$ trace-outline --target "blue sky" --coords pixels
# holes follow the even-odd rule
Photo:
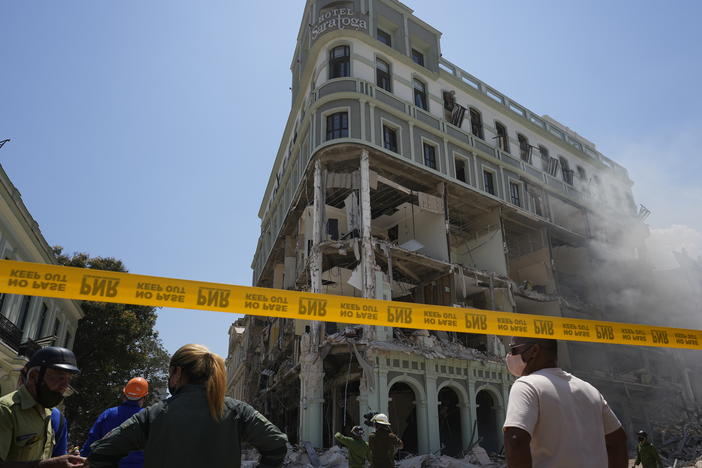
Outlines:
[[[120,258],[135,273],[248,285],[251,281],[251,262],[259,232],[258,208],[290,108],[290,64],[304,1],[282,0],[266,2],[157,0],[75,1],[4,1],[0,18],[0,139],[13,139],[0,152],[0,162],[14,182],[49,243],[73,251]],[[686,0],[673,3],[646,1],[481,2],[408,0],[416,15],[443,32],[443,56],[537,113],[548,114],[596,143],[599,150],[628,168],[635,183],[634,196],[654,212],[649,219],[654,235],[702,254],[702,191],[697,180],[702,169],[698,139],[702,133],[702,100],[697,88],[702,81],[702,31],[696,23],[702,12],[702,3]],[[170,353],[186,342],[201,342],[222,355],[227,355],[227,330],[235,316],[223,313],[162,309],[157,326]]]

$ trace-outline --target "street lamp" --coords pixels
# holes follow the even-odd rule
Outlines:
[[[2,148],[4,144],[12,140],[8,139],[5,139],[5,140],[0,141],[0,148]]]

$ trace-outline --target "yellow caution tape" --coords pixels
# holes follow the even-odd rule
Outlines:
[[[0,260],[0,292],[4,293],[164,307],[186,308],[284,318],[474,333],[544,338],[578,341],[676,348],[702,349],[702,331],[696,330],[535,315],[379,300],[254,287],[248,287],[42,264]]]

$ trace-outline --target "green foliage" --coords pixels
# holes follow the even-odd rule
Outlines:
[[[106,409],[121,403],[122,389],[130,378],[140,376],[146,378],[150,386],[150,403],[156,400],[153,390],[167,387],[169,356],[154,329],[157,317],[156,308],[145,306],[83,301],[81,306],[85,316],[79,323],[73,347],[82,374],[73,385],[78,394],[65,400],[65,412],[70,425],[70,442],[82,445],[90,428],[99,414]],[[91,257],[84,253],[76,253],[69,257],[63,254],[61,246],[53,248],[60,265],[101,270],[127,272],[124,264],[119,260],[109,257]]]

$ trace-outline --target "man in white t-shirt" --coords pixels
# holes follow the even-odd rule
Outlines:
[[[557,367],[557,340],[514,337],[510,341],[506,362],[509,371],[518,378],[511,388],[503,430],[508,468],[626,468],[628,464],[626,435],[619,421],[599,391],[591,385]]]

